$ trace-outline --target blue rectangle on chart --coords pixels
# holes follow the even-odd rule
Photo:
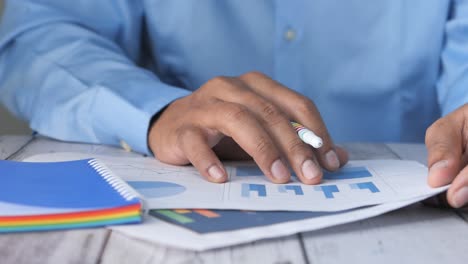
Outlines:
[[[351,188],[354,189],[367,189],[373,193],[380,192],[380,190],[373,184],[375,183],[369,182],[365,182],[361,183],[358,183],[350,184]]]
[[[242,165],[236,167],[236,176],[243,177],[256,177],[261,176],[261,177],[265,176],[264,174],[258,166],[254,165]],[[291,172],[291,176],[294,177],[296,176],[294,172]]]
[[[236,175],[241,177],[258,176],[264,176],[264,174],[257,165],[248,165],[246,166],[240,166],[236,167]]]
[[[278,186],[278,191],[282,193],[287,193],[288,191],[289,190],[293,192],[294,192],[295,195],[304,195],[304,193],[301,186],[299,185],[282,185]]]
[[[328,199],[332,199],[335,198],[333,194],[334,193],[339,192],[339,190],[337,186],[335,185],[325,185],[321,186],[315,186],[314,190],[323,192],[324,196]]]
[[[329,180],[350,179],[372,177],[372,174],[368,171],[366,167],[345,167],[336,172],[328,172],[324,171],[323,178],[324,179]]]
[[[242,197],[250,197],[250,193],[252,192],[256,192],[258,197],[266,197],[266,189],[265,185],[261,184],[253,184],[243,183],[242,186]]]

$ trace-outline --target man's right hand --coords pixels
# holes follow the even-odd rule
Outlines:
[[[227,174],[220,160],[228,157],[233,158],[248,155],[252,157],[267,177],[274,183],[287,183],[291,176],[288,165],[292,168],[301,181],[306,184],[318,184],[322,177],[321,167],[331,171],[335,170],[346,163],[348,158],[345,150],[334,145],[317,109],[312,101],[274,81],[261,73],[251,72],[235,78],[225,77],[217,77],[209,81],[190,95],[172,102],[150,128],[148,141],[150,148],[158,159],[164,162],[177,165],[193,164],[205,178],[213,182],[226,182]],[[313,131],[323,139],[323,146],[317,150],[302,142],[290,124],[290,120],[297,121]]]

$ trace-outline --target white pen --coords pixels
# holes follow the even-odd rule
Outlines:
[[[323,144],[323,140],[312,131],[308,129],[302,125],[296,122],[290,121],[292,122],[290,122],[297,133],[300,139],[307,144],[308,144],[315,148],[320,148]]]

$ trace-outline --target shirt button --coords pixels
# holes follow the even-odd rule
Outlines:
[[[125,151],[130,152],[133,150],[131,148],[128,144],[128,143],[122,140],[120,140],[120,145]]]
[[[296,31],[293,29],[290,28],[288,29],[284,32],[284,38],[288,41],[293,41],[296,37]]]

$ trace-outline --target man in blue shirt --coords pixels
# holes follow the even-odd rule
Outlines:
[[[468,96],[468,1],[431,0],[335,1],[272,1],[228,1],[84,0],[71,2],[58,0],[7,0],[0,30],[0,92],[3,103],[18,116],[29,121],[31,128],[43,134],[62,140],[130,146],[134,150],[145,153],[153,152],[160,160],[174,164],[192,163],[209,181],[224,182],[227,175],[219,159],[251,156],[272,181],[282,183],[289,181],[288,164],[305,184],[318,183],[322,176],[321,167],[332,171],[347,162],[346,152],[331,141],[424,141],[425,128],[444,115],[429,131],[426,141],[429,151],[430,185],[437,186],[454,182],[447,195],[452,206],[459,207],[468,201],[467,136]],[[324,139],[324,147],[314,150],[300,141],[288,121],[301,122]]]

